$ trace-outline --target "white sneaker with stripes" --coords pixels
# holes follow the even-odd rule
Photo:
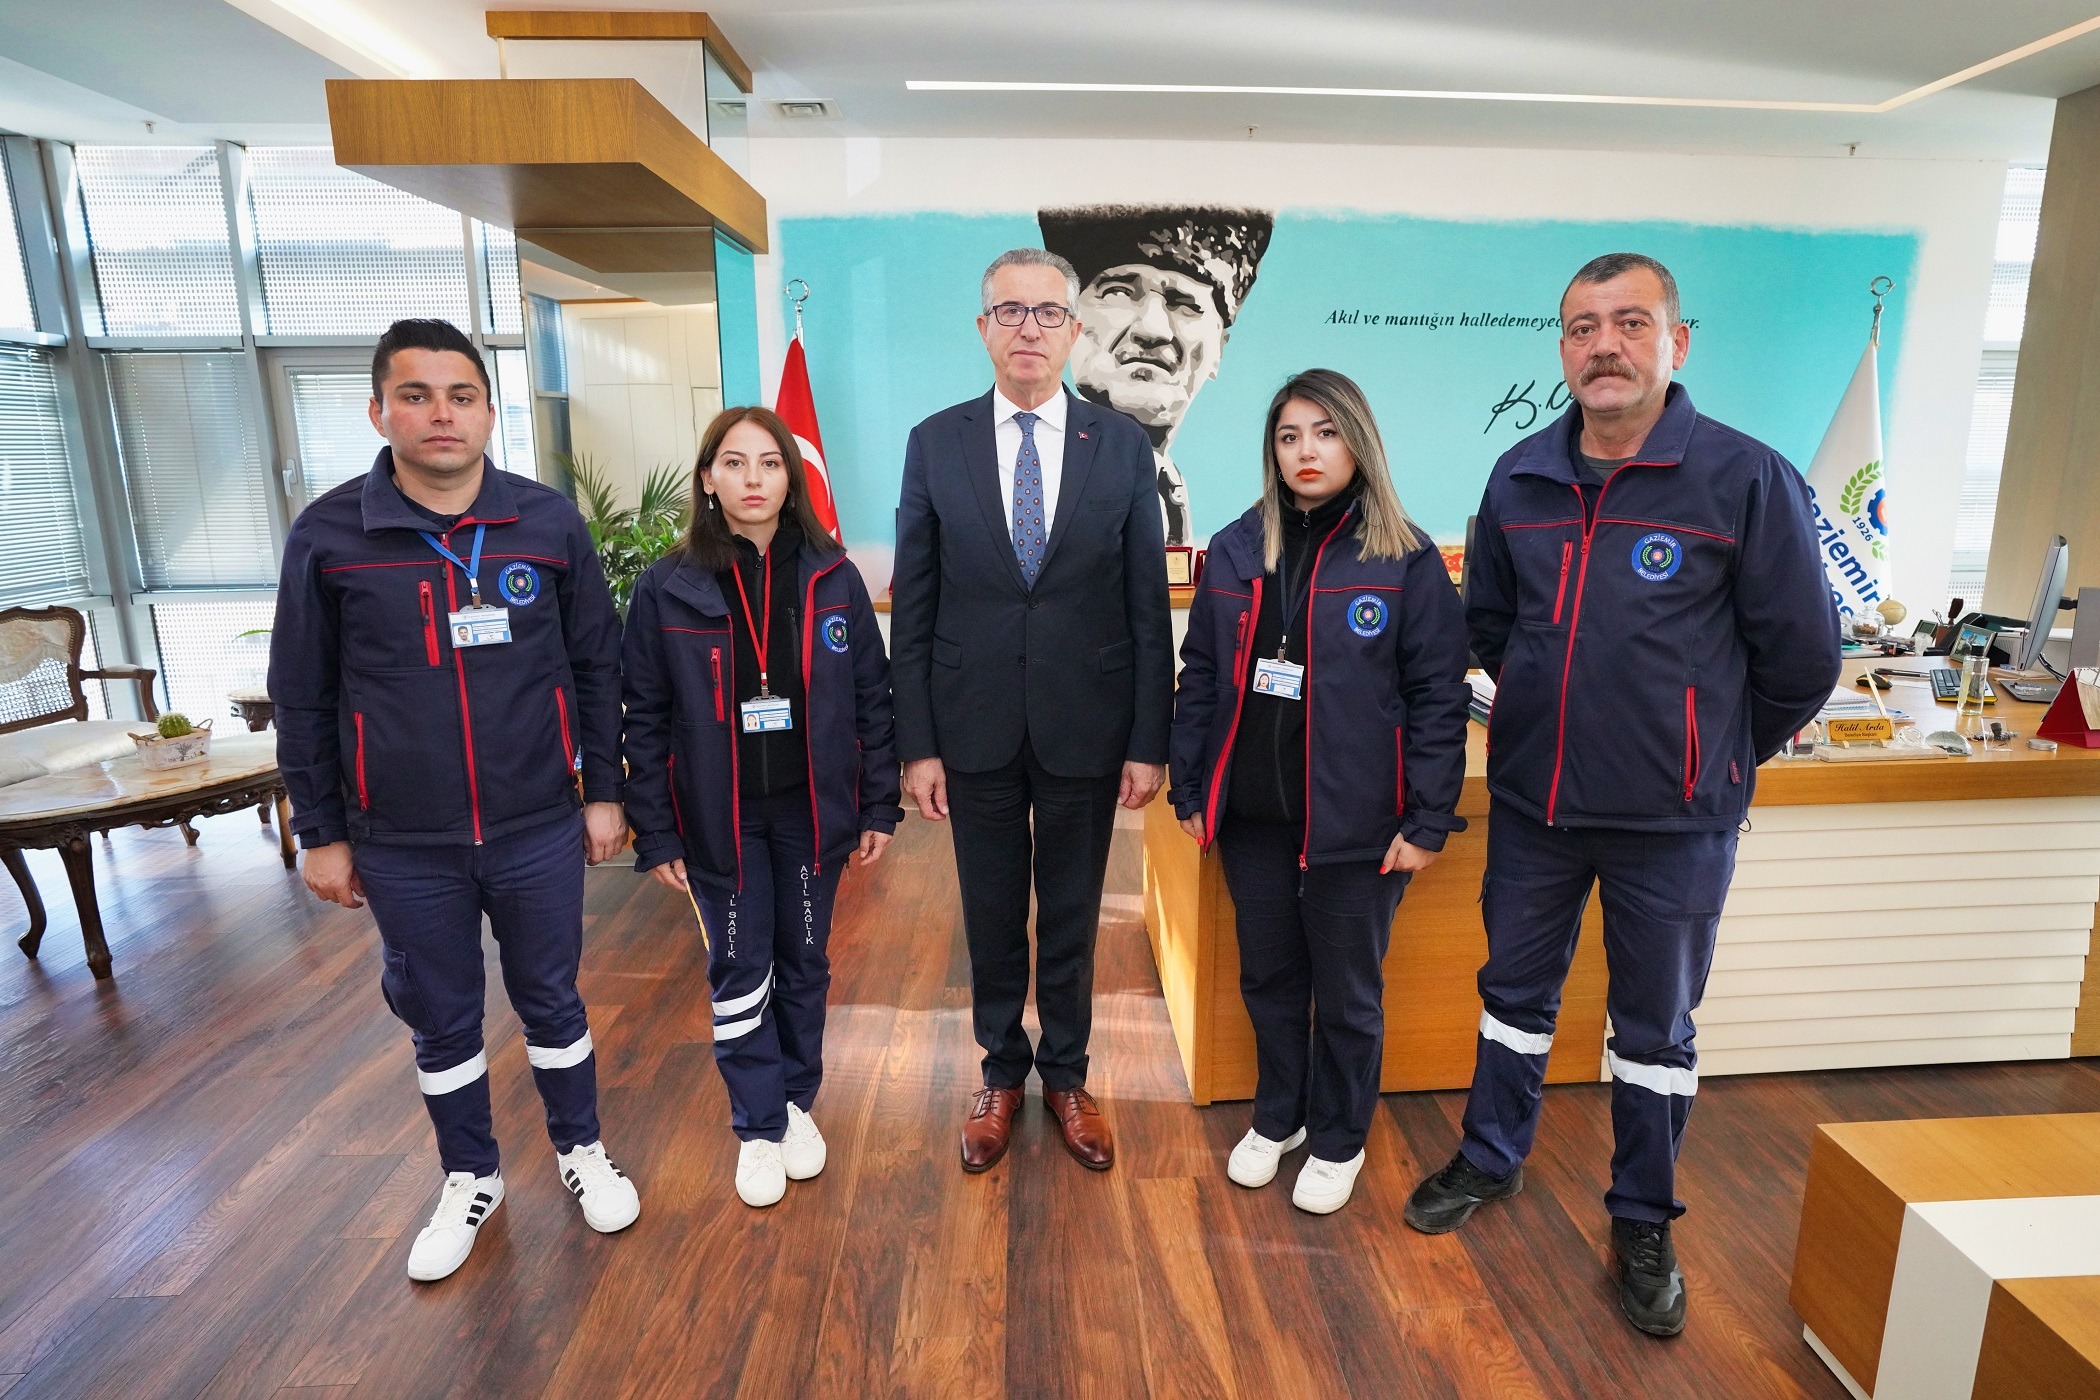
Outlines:
[[[811,1117],[791,1102],[787,1107],[788,1124],[780,1149],[785,1175],[790,1180],[799,1181],[813,1178],[822,1172],[827,1160],[827,1150],[825,1140]]]
[[[479,1228],[502,1201],[505,1187],[500,1173],[479,1178],[468,1172],[453,1172],[446,1176],[437,1207],[411,1247],[407,1268],[410,1279],[425,1282],[441,1280],[458,1270],[470,1255]]]
[[[614,1233],[631,1225],[639,1216],[638,1193],[634,1185],[607,1156],[601,1142],[593,1142],[557,1155],[560,1179],[578,1199],[587,1225],[601,1233]]]

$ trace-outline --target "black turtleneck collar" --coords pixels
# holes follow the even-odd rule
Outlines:
[[[1361,478],[1352,479],[1338,494],[1308,511],[1301,510],[1287,500],[1281,503],[1282,520],[1286,528],[1303,532],[1331,527],[1361,497]]]
[[[768,550],[775,558],[776,562],[782,562],[794,556],[801,542],[801,533],[798,525],[791,516],[783,514],[779,520]],[[755,544],[745,536],[733,533],[732,538],[740,559],[756,565],[763,557]]]

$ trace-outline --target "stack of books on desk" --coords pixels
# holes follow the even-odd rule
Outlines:
[[[1467,679],[1473,693],[1468,706],[1471,718],[1485,726],[1488,722],[1496,691],[1495,683],[1483,673],[1475,671],[1468,674]]]

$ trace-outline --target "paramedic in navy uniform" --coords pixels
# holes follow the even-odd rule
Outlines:
[[[1190,612],[1172,734],[1172,801],[1184,831],[1220,851],[1234,908],[1244,1000],[1254,1029],[1258,1072],[1252,1126],[1229,1157],[1229,1178],[1254,1189],[1274,1179],[1281,1156],[1305,1142],[1311,1150],[1295,1181],[1293,1204],[1324,1215],[1349,1201],[1378,1101],[1384,1026],[1382,966],[1404,889],[1466,822],[1454,814],[1464,778],[1468,696],[1466,626],[1439,551],[1407,515],[1393,487],[1375,421],[1359,386],[1331,369],[1297,374],[1278,391],[1268,411],[1261,501],[1211,539],[1208,563]]]
[[[558,1158],[559,1173],[593,1230],[619,1231],[639,1215],[637,1192],[600,1145],[593,1045],[576,983],[582,938],[583,866],[614,856],[627,837],[620,797],[619,623],[589,536],[575,506],[553,489],[494,468],[483,455],[495,421],[485,366],[471,341],[443,320],[401,320],[387,330],[374,352],[371,420],[387,442],[368,473],[319,497],[296,518],[287,538],[272,639],[269,691],[277,706],[278,754],[312,891],[349,909],[369,899],[382,941],[382,994],[414,1036],[418,1079],[446,1173],[436,1211],[409,1251],[409,1277],[428,1282],[456,1271],[502,1196],[482,1029],[485,996],[481,926],[487,914]]]
[[[1484,1007],[1460,1152],[1414,1191],[1405,1212],[1410,1225],[1433,1234],[1458,1229],[1480,1204],[1516,1194],[1534,1135],[1560,998],[1592,885],[1601,886],[1611,1037],[1607,1043],[1615,1147],[1608,1193],[1621,1307],[1635,1328],[1663,1337],[1683,1329],[1687,1299],[1672,1240],[1676,1159],[1697,1084],[1692,1012],[1701,1000],[1757,767],[1818,712],[1841,673],[1837,619],[1823,575],[1805,480],[1773,448],[1701,415],[1673,376],[1690,343],[1673,277],[1656,260],[1616,253],[1586,263],[1563,294],[1560,358],[1574,401],[1560,420],[1513,446],[1495,465],[1479,511],[1465,605],[1475,655],[1498,686],[1489,732],[1490,827],[1482,905],[1489,954],[1477,980]]]

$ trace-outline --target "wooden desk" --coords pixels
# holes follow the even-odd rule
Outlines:
[[[2100,992],[2085,971],[2100,886],[2100,750],[2025,748],[2045,708],[2002,699],[1990,712],[2022,736],[2007,749],[1940,761],[1841,764],[1778,759],[1762,767],[1699,1023],[1702,1074],[2100,1054]],[[1486,856],[1485,730],[1472,724],[1460,812],[1471,826],[1450,839],[1443,859],[1416,879],[1397,916],[1387,973],[1384,1091],[1464,1087],[1470,1080],[1480,1014],[1474,979],[1485,950],[1477,899]],[[1217,855],[1201,858],[1162,798],[1145,811],[1146,921],[1194,1102],[1251,1097],[1254,1083],[1252,1032],[1241,1001],[1231,905]],[[1593,899],[1565,994],[1548,1082],[1601,1078],[1605,988],[1598,907]],[[1950,727],[1953,708],[1933,703],[1928,684],[1898,680],[1885,699],[1932,728]],[[1924,659],[1882,664],[1925,669]],[[1869,663],[1847,663],[1848,681]]]

